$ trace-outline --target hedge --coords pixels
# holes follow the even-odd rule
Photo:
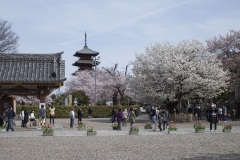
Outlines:
[[[88,106],[56,106],[55,109],[55,118],[69,118],[69,113],[71,108],[73,108],[75,112],[76,118],[77,116],[77,112],[78,108],[81,108],[83,112],[83,116],[85,119],[88,115],[88,111],[89,107]],[[93,112],[92,114],[93,118],[109,118],[111,115],[111,110],[114,108],[121,108],[122,110],[128,107],[126,106],[119,106],[121,107],[115,106],[96,106],[98,107],[93,106],[95,107],[90,107],[91,108]],[[19,106],[19,104],[16,108],[16,114],[19,115],[22,109],[22,108],[26,108],[27,112],[31,113],[31,111],[35,111],[34,112],[35,117],[38,117],[38,114],[39,106]],[[48,105],[47,108],[47,117],[49,117],[50,113]],[[139,111],[139,106],[137,105],[133,105],[132,108],[138,108]]]

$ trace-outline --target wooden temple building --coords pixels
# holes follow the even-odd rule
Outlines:
[[[88,48],[87,43],[87,36],[85,32],[85,44],[83,49],[79,51],[76,51],[75,55],[74,53],[74,56],[79,58],[80,59],[71,65],[76,66],[80,69],[71,75],[76,75],[76,72],[83,70],[88,70],[86,69],[92,70],[94,65],[95,66],[96,66],[101,63],[98,60],[97,62],[96,56],[99,55],[99,52],[94,51]]]
[[[66,80],[65,75],[65,61],[61,57],[63,52],[58,53],[46,54],[8,54],[0,53],[0,115],[3,115],[3,111],[4,111],[6,107],[12,106],[15,111],[16,109],[16,103],[12,97],[12,95],[26,96],[29,95],[36,96],[40,101],[40,105],[43,104],[45,105],[45,97],[51,93],[51,91],[60,87],[63,86],[63,82]]]

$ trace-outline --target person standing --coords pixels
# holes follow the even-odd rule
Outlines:
[[[136,116],[133,110],[133,108],[130,108],[129,117],[130,126],[133,126],[133,123],[135,123],[135,120]]]
[[[198,121],[199,120],[201,120],[201,109],[199,105],[196,110],[197,114]]]
[[[208,103],[206,111],[206,117],[208,122],[210,122],[210,113],[211,107]]]
[[[13,118],[15,117],[15,113],[12,109],[12,107],[10,107],[7,113],[6,114],[6,115],[8,119],[8,125],[6,129],[7,133],[10,128],[14,133],[13,122]]]
[[[111,119],[112,123],[116,122],[116,113],[117,115],[116,110],[114,107],[111,112]]]
[[[70,128],[73,129],[74,124],[75,114],[73,109],[72,107],[69,114],[70,116]]]
[[[123,115],[121,109],[122,108],[119,108],[117,113],[117,117],[118,129],[116,130],[121,130],[121,121],[123,117]]]
[[[222,121],[226,122],[227,116],[227,110],[226,106],[223,106],[223,110],[222,108],[223,116],[222,114],[223,118],[222,116]]]
[[[24,110],[24,122],[23,127],[26,127],[27,129],[27,123],[29,120],[29,115],[26,108]]]
[[[79,125],[82,121],[83,116],[83,112],[81,108],[79,108],[78,111],[78,123]]]
[[[23,107],[20,113],[21,118],[22,122],[21,123],[21,127],[24,127],[24,109]]]
[[[126,108],[123,113],[122,124],[122,126],[127,126],[127,121],[128,113]]]
[[[44,109],[44,105],[41,105],[41,107],[38,112],[39,119],[38,124],[39,128],[41,128],[41,126],[45,123],[45,119],[47,114],[46,109]]]
[[[163,129],[163,130],[167,129],[169,117],[169,115],[167,110],[163,109],[162,115]]]
[[[88,118],[92,118],[92,112],[93,112],[91,108],[89,106],[88,111]]]
[[[223,112],[222,114],[222,108],[220,106],[218,109],[218,119],[221,120],[222,120],[222,116]]]
[[[236,111],[233,107],[231,112],[232,120],[232,121],[236,121]]]
[[[29,117],[30,119],[30,127],[33,126],[34,121],[35,123],[35,118],[34,111],[32,110]]]
[[[210,123],[210,132],[213,133],[212,126],[214,123],[214,132],[216,132],[217,128],[217,124],[218,120],[217,116],[218,110],[216,109],[216,105],[214,104],[212,104],[211,107],[209,115],[210,115],[209,119]]]
[[[54,127],[54,123],[55,111],[55,107],[53,106],[51,106],[49,110],[50,110],[50,125],[51,125],[53,121],[53,125]]]

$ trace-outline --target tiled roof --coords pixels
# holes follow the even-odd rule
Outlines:
[[[91,60],[79,60],[72,64],[74,66],[78,66],[82,64],[90,64],[94,66],[95,66],[95,61]],[[98,65],[98,63],[100,62],[96,61],[97,65]]]
[[[60,82],[65,80],[65,61],[61,59],[61,55],[64,53],[62,52],[58,53],[46,54],[6,54],[0,53],[0,83],[10,83],[15,82],[28,83],[32,83]]]
[[[77,51],[74,55],[74,56],[79,57],[82,55],[89,55],[96,56],[100,53],[95,51],[94,51],[90,49],[85,45],[83,49],[79,51]]]

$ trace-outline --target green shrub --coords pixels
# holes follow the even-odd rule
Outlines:
[[[69,118],[69,112],[71,108],[73,108],[75,112],[75,116],[77,119],[77,112],[78,108],[82,108],[83,113],[83,117],[86,118],[88,115],[88,106],[56,106],[55,109],[55,118]],[[117,106],[102,106],[92,107],[91,105],[91,108],[93,112],[92,114],[93,118],[109,118],[111,115],[111,110],[114,108],[120,108]],[[29,113],[30,114],[33,109],[35,117],[38,117],[38,114],[39,106],[21,106],[19,105],[16,107],[17,111],[16,110],[17,115],[19,115],[22,109],[22,108],[26,108]],[[48,118],[50,114],[49,107],[47,107],[47,118]],[[138,108],[139,111],[139,106],[135,105],[130,107],[134,108]],[[123,111],[123,109],[127,108],[127,106],[122,106],[120,107]]]

